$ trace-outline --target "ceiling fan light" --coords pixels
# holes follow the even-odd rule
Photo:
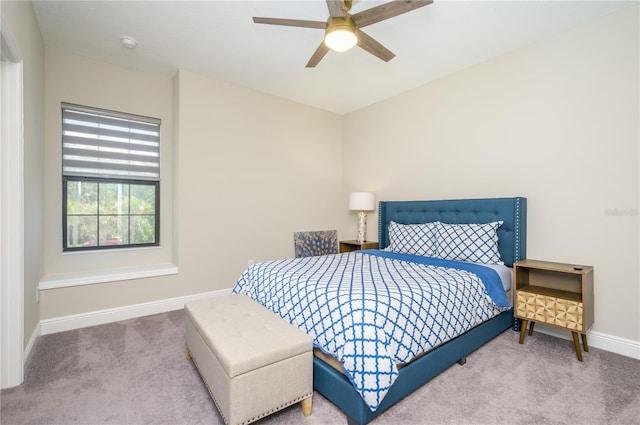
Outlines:
[[[357,36],[352,32],[348,30],[344,29],[338,29],[331,32],[327,32],[324,42],[331,49],[338,52],[343,52],[349,50],[357,44]]]
[[[335,51],[342,52],[349,50],[357,44],[358,40],[356,33],[356,28],[354,22],[348,14],[346,18],[330,18],[327,29],[326,30],[324,42],[326,46]]]

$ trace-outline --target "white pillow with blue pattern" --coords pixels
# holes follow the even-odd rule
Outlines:
[[[483,224],[450,224],[438,222],[437,227],[437,249],[436,256],[443,259],[474,262],[484,264],[503,264],[498,249],[498,239],[497,230],[503,223],[503,221],[497,221]]]
[[[436,235],[437,227],[437,222],[424,223],[420,224],[401,224],[391,221],[389,225],[389,247],[392,252],[425,256],[434,256],[437,250],[436,243],[437,239]]]

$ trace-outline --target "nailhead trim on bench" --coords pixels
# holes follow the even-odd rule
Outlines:
[[[306,399],[313,396],[313,392],[308,394],[300,397],[289,402],[273,408],[270,410],[237,425],[246,425],[251,423],[278,411],[284,408]],[[227,418],[222,414],[222,410],[213,393],[204,379],[203,379],[201,374],[199,373],[199,376],[201,380],[205,385],[213,401],[216,406],[218,412],[222,418],[225,424],[229,425]],[[199,372],[200,369],[197,362],[193,356],[191,356],[191,360],[192,360],[196,368]],[[187,345],[187,351],[191,352],[190,351]]]

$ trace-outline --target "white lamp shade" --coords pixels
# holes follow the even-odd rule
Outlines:
[[[349,50],[357,44],[357,35],[347,29],[337,29],[326,33],[324,43],[331,49],[338,52],[343,52]]]
[[[372,211],[375,209],[375,205],[374,194],[371,192],[351,192],[350,196],[349,207],[350,210],[359,211]]]

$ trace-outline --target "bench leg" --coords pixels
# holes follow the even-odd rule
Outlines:
[[[191,359],[192,361],[192,357],[190,352],[188,348],[186,350],[186,360],[190,361]]]
[[[312,413],[312,397],[309,397],[301,401],[301,405],[303,414],[306,418],[306,416],[310,416]]]

